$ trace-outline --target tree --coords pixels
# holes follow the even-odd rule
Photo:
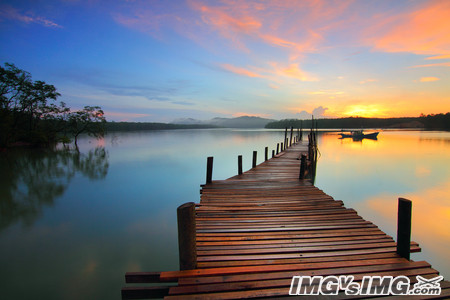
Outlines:
[[[50,145],[60,141],[69,142],[69,135],[73,135],[76,145],[79,134],[85,133],[97,137],[102,137],[105,132],[105,119],[103,111],[97,106],[85,106],[83,110],[73,112],[62,101],[58,104],[53,103],[60,95],[54,86],[41,81],[33,81],[29,73],[18,68],[13,64],[5,63],[5,67],[0,66],[0,148],[15,142],[25,142],[34,145],[39,145],[43,144]]]
[[[104,113],[99,106],[85,106],[83,110],[73,112],[69,113],[68,120],[68,124],[69,130],[72,134],[74,138],[75,145],[77,146],[77,140],[79,135],[83,133],[87,133],[88,135],[96,137],[96,138],[103,137],[105,132],[105,126],[106,120],[104,116]]]
[[[55,101],[60,95],[54,86],[47,84],[43,81],[32,81],[31,75],[27,72],[17,68],[14,64],[5,63],[5,69],[0,65],[0,116],[2,120],[1,127],[0,145],[6,145],[10,142],[21,141],[36,143],[48,142],[52,139],[41,127],[44,113],[46,115],[56,107],[54,104],[50,105],[48,101]]]

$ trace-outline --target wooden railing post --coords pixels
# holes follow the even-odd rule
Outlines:
[[[293,127],[291,126],[290,136],[290,140],[289,147],[293,146],[292,145],[293,139]]]
[[[255,168],[257,163],[257,151],[253,151],[253,157],[252,164],[252,168]]]
[[[242,168],[242,155],[239,155],[238,158],[238,175],[241,175],[243,173]]]
[[[305,178],[305,174],[307,165],[306,160],[306,155],[302,154],[301,156],[300,171],[299,175],[299,179],[303,179]]]
[[[207,160],[207,167],[206,180],[206,184],[208,184],[212,182],[212,178],[213,164],[213,157],[208,157]]]
[[[284,144],[284,149],[283,147],[283,143],[282,146],[282,151],[286,149],[287,145],[286,141],[287,139],[287,132],[288,128],[286,126],[285,130],[284,141],[283,140]]]
[[[410,260],[410,253],[411,231],[412,201],[402,198],[398,198],[398,212],[397,235],[397,253],[402,257]]]
[[[179,264],[180,270],[189,270],[196,269],[197,265],[196,240],[196,227],[195,206],[195,202],[190,202],[179,206],[177,210],[178,232],[179,256]]]
[[[268,159],[268,147],[265,147],[265,161],[269,160]]]

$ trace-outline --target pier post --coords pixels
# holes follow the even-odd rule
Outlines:
[[[256,167],[257,159],[257,151],[253,151],[253,157],[252,164],[252,168],[255,168]]]
[[[206,180],[206,184],[208,184],[212,182],[212,178],[213,164],[213,157],[208,157],[207,160],[207,167]]]
[[[410,260],[410,253],[411,231],[411,223],[412,207],[412,203],[410,200],[402,198],[398,198],[398,212],[397,235],[397,253],[402,257]]]
[[[268,147],[265,147],[265,161],[269,160],[268,159]]]
[[[305,178],[306,166],[307,168],[306,163],[306,155],[302,154],[301,156],[300,171],[299,175],[299,179],[303,179]]]
[[[272,150],[272,158],[274,158],[275,154],[275,150]]]
[[[182,205],[177,208],[178,234],[179,256],[179,264],[180,270],[189,270],[196,269],[197,265],[196,242],[196,229],[195,206],[195,202],[189,202]]]
[[[293,146],[292,145],[293,135],[293,126],[291,126],[290,138],[290,142],[289,147]]]
[[[239,155],[238,158],[238,175],[241,175],[243,173],[242,168],[242,155]]]
[[[282,151],[286,149],[287,147],[287,142],[286,144],[287,137],[287,133],[288,129],[286,126],[285,130],[284,141],[283,140],[284,144],[284,149],[282,145],[281,149],[282,147]]]
[[[284,147],[283,141],[281,144],[281,151],[284,151],[283,145]]]
[[[279,143],[277,143],[276,154],[280,153],[279,152]]]

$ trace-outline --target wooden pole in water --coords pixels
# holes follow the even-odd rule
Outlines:
[[[285,130],[284,141],[283,140],[284,144],[284,149],[282,145],[282,151],[285,150],[286,146],[287,148],[286,138],[287,140],[287,132],[288,128],[286,126]]]
[[[189,270],[196,269],[197,265],[196,238],[196,229],[195,206],[195,202],[190,202],[179,206],[177,210],[178,232],[179,256],[179,260],[180,270]]]
[[[279,143],[277,143],[276,154],[280,153],[279,152]]]
[[[275,150],[272,150],[272,158],[274,158],[275,154]]]
[[[300,130],[300,135],[299,140],[301,141],[302,140],[303,132],[302,133],[303,127],[303,123],[301,122],[303,122],[301,119],[300,123],[300,127],[301,125]]]
[[[293,146],[292,145],[293,133],[293,126],[291,126],[290,136],[290,140],[289,147]]]
[[[410,260],[410,253],[411,231],[412,201],[402,198],[398,198],[398,212],[397,235],[397,253],[402,257]]]
[[[268,147],[265,147],[265,161],[269,160],[268,159]]]
[[[306,155],[302,154],[301,156],[300,171],[299,175],[299,179],[303,179],[305,178],[306,166]]]
[[[207,167],[206,180],[206,184],[208,184],[212,182],[212,178],[213,164],[213,157],[208,157],[207,160]]]
[[[253,151],[253,157],[252,164],[252,168],[255,168],[256,167],[257,159],[257,151]]]
[[[243,173],[242,168],[242,155],[239,155],[238,158],[238,175],[241,175]]]
[[[284,147],[283,141],[281,144],[281,151],[284,151],[283,145]]]

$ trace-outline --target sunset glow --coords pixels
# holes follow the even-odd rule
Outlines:
[[[10,62],[32,74],[35,80],[43,80],[56,86],[61,94],[60,100],[75,108],[97,104],[104,109],[108,120],[147,121],[169,122],[178,118],[208,119],[215,117],[231,117],[242,112],[276,119],[297,118],[316,112],[315,117],[396,117],[449,112],[450,108],[450,1],[441,0],[429,1],[365,1],[335,0],[285,1],[186,0],[168,1],[64,1],[50,0],[44,5],[30,1],[3,1],[0,5],[0,63]]]

